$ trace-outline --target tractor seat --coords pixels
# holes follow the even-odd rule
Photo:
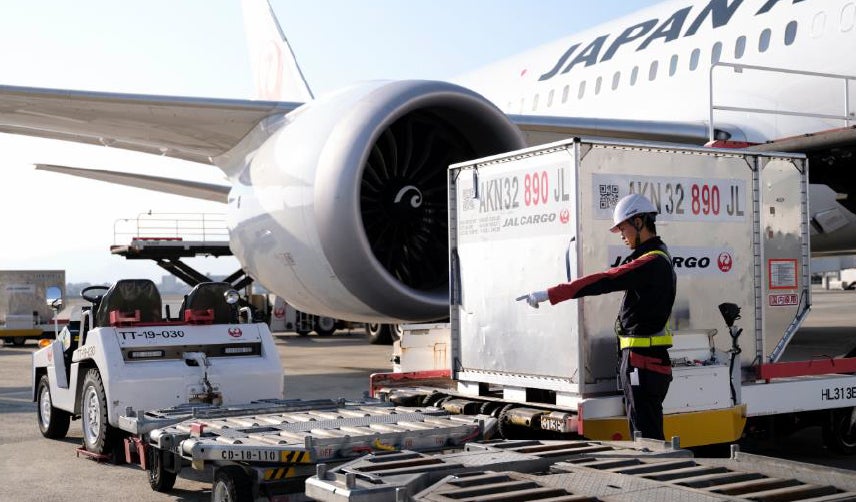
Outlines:
[[[95,317],[95,327],[131,325],[141,323],[156,323],[162,321],[161,311],[162,307],[160,294],[152,281],[148,279],[124,279],[118,281],[108,289],[100,301]]]
[[[180,309],[181,320],[191,324],[229,324],[233,322],[233,307],[226,302],[225,293],[233,288],[228,282],[207,282],[196,285],[186,297]]]

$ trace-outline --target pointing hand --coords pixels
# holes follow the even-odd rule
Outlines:
[[[530,306],[534,308],[539,308],[539,303],[546,301],[549,299],[547,291],[537,291],[521,296],[516,299],[518,301],[525,299]]]

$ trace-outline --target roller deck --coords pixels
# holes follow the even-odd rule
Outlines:
[[[176,473],[187,464],[200,471],[210,465],[216,469],[237,466],[266,492],[277,493],[303,492],[303,479],[315,473],[317,464],[337,464],[374,452],[406,450],[431,451],[462,448],[469,441],[490,437],[496,429],[498,419],[485,415],[469,416],[451,415],[438,408],[402,407],[379,403],[354,403],[341,401],[264,400],[233,407],[211,406],[179,407],[143,413],[132,417],[122,417],[123,429],[136,435],[146,434],[148,446],[153,448]]]
[[[306,494],[313,499],[332,502],[389,501],[409,500],[426,502],[491,500],[497,501],[540,500],[563,501],[628,501],[643,500],[720,501],[724,500],[791,501],[831,501],[856,500],[856,476],[852,472],[786,461],[734,451],[729,459],[694,459],[690,451],[674,447],[668,443],[638,440],[630,442],[558,441],[503,441],[481,444],[469,444],[464,452],[433,456],[415,452],[370,455],[329,470],[322,469],[306,482]]]

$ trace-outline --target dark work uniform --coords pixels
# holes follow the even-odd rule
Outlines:
[[[676,278],[666,246],[656,235],[638,246],[630,256],[627,263],[606,271],[585,276],[568,283],[558,285],[547,290],[551,305],[569,299],[620,291],[625,292],[615,329],[620,336],[630,339],[631,347],[622,349],[619,367],[619,383],[625,395],[625,404],[631,431],[640,431],[643,437],[653,439],[664,439],[662,405],[671,381],[671,364],[667,349],[671,344],[656,345],[663,340],[651,336],[662,336],[672,310],[676,292]],[[639,385],[631,385],[631,373],[638,368]],[[655,346],[638,347],[651,341],[655,342]]]

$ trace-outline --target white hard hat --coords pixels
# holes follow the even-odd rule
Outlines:
[[[614,233],[619,232],[618,225],[634,216],[649,213],[658,213],[657,209],[648,198],[640,194],[631,194],[620,199],[615,208],[613,215],[613,227],[609,230]]]

